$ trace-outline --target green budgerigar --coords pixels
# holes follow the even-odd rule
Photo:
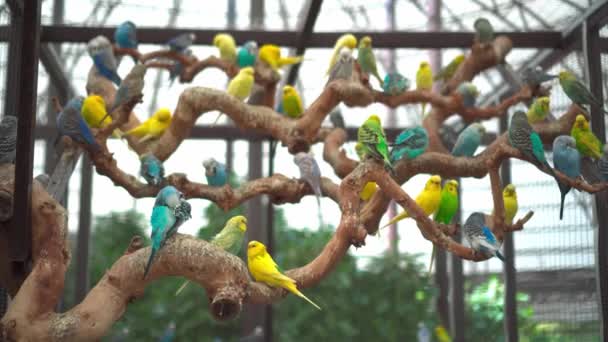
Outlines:
[[[362,147],[362,152],[366,155],[371,156],[379,161],[383,161],[386,167],[392,170],[392,164],[389,158],[388,144],[386,138],[385,133],[381,125],[380,118],[376,115],[372,115],[358,128],[358,141]]]
[[[451,179],[445,182],[445,184],[441,192],[441,197],[439,207],[434,217],[434,221],[445,224],[450,224],[452,220],[458,209],[459,204],[458,191],[458,181]],[[433,264],[436,251],[436,248],[433,244],[433,248],[429,268],[429,276],[432,271]]]
[[[383,85],[383,81],[378,72],[377,67],[376,59],[374,53],[372,49],[372,40],[370,36],[365,36],[359,41],[357,60],[362,71],[368,74],[372,74],[378,81],[381,87]]]
[[[608,112],[603,108],[603,104],[598,101],[584,84],[578,80],[575,75],[567,71],[561,71],[558,76],[561,87],[565,94],[576,104],[582,107],[585,105],[595,105],[601,108],[602,112],[608,114]]]
[[[461,55],[456,56],[450,63],[439,71],[433,78],[433,80],[437,81],[438,80],[442,80],[443,82],[447,82],[448,80],[452,78],[452,77],[464,60],[465,59],[465,55],[463,54],[459,54]]]
[[[529,123],[533,124],[544,121],[550,112],[550,101],[549,97],[543,96],[545,97],[540,97],[535,100],[528,110],[527,115]]]
[[[234,255],[238,255],[241,249],[243,242],[245,233],[247,229],[247,217],[240,215],[231,218],[227,221],[223,229],[218,234],[214,236],[210,242],[211,244],[228,252]],[[175,293],[177,297],[189,283],[187,280]]]
[[[572,127],[570,134],[576,141],[576,148],[582,155],[587,156],[596,160],[601,158],[603,146],[601,142],[589,128],[589,124],[584,115],[578,114]]]
[[[489,21],[485,18],[479,18],[474,22],[475,34],[475,38],[477,42],[483,45],[490,44],[494,38],[494,32],[493,27]]]

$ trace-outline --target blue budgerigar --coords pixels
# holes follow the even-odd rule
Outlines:
[[[312,188],[316,198],[318,206],[318,213],[320,222],[322,225],[321,206],[320,199],[322,195],[321,188],[321,174],[320,169],[316,161],[312,155],[308,153],[304,152],[299,152],[294,156],[294,160],[295,164],[299,167],[301,179],[305,180],[310,186]]]
[[[14,116],[5,115],[0,123],[0,164],[10,163],[14,163],[16,156],[17,134],[18,119]]]
[[[56,122],[58,130],[60,136],[67,136],[76,142],[81,144],[95,152],[99,151],[100,147],[96,141],[89,127],[86,123],[81,114],[81,110],[84,99],[82,96],[76,96],[69,101],[57,116]]]
[[[159,191],[156,198],[150,221],[152,228],[151,238],[152,240],[152,246],[151,253],[144,271],[144,278],[146,277],[154,260],[155,256],[163,247],[168,239],[174,235],[181,224],[190,218],[190,206],[184,197],[182,193],[172,186],[166,186]]]
[[[117,46],[121,48],[137,49],[138,45],[136,30],[136,25],[131,21],[125,21],[116,27],[114,34],[114,40]]]
[[[478,212],[474,212],[466,220],[463,227],[463,232],[472,249],[487,256],[495,256],[504,262],[505,260],[504,256],[500,253],[500,244],[490,229],[485,222],[485,214]]]
[[[219,162],[212,158],[204,160],[203,165],[205,169],[205,174],[207,182],[210,186],[214,186],[219,187],[224,186],[227,182],[227,178],[228,174],[225,165]]]
[[[183,33],[173,38],[166,43],[172,51],[182,52],[188,48],[195,42],[196,36],[194,33]]]
[[[253,67],[256,61],[258,52],[258,47],[257,42],[253,41],[246,41],[239,49],[237,53],[237,65],[241,68],[247,67],[249,66]]]
[[[411,84],[410,80],[397,72],[393,72],[386,74],[384,78],[384,82],[382,86],[384,93],[390,95],[398,95],[408,90]]]
[[[429,140],[427,132],[422,126],[418,126],[402,131],[397,137],[390,152],[390,158],[392,163],[395,163],[403,158],[409,159],[413,159],[424,153],[429,144]]]
[[[146,64],[136,64],[125,78],[118,89],[115,96],[115,100],[113,105],[111,109],[106,116],[108,115],[122,105],[125,104],[137,96],[141,96],[144,86],[144,79],[147,69]]]
[[[105,36],[98,36],[89,41],[87,48],[89,54],[93,60],[95,66],[99,74],[113,82],[118,86],[121,84],[121,79],[117,73],[117,64],[110,41]]]
[[[465,108],[469,108],[474,106],[477,98],[479,94],[477,87],[473,83],[469,82],[463,82],[457,87],[456,91],[461,97]]]
[[[146,181],[150,185],[158,186],[162,182],[164,175],[164,167],[161,161],[157,158],[151,153],[144,153],[140,158],[141,163],[140,170],[140,174]]]
[[[578,178],[581,174],[581,153],[577,150],[575,139],[568,135],[561,135],[556,138],[553,143],[553,159],[555,168],[566,175],[571,178]],[[561,196],[560,211],[560,221],[563,217],[564,203],[566,195],[570,191],[571,187],[560,182],[559,184]]]
[[[482,137],[485,132],[484,126],[480,123],[472,123],[460,133],[456,142],[452,150],[452,155],[458,157],[464,156],[469,157],[473,157],[478,147],[480,146]]]
[[[183,64],[179,61],[175,61],[171,67],[169,71],[170,75],[169,76],[170,85],[172,85],[176,78],[179,77],[182,72],[183,68]],[[192,50],[188,48],[184,50],[182,54],[186,56],[192,56]]]

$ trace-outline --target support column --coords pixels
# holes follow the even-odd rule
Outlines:
[[[80,196],[76,257],[76,267],[75,294],[74,303],[80,303],[85,297],[89,289],[89,254],[90,236],[92,215],[93,177],[93,169],[89,156],[85,153],[82,158]]]

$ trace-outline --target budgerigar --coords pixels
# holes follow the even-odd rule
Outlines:
[[[136,30],[136,25],[131,21],[125,21],[116,27],[114,34],[114,40],[117,46],[121,48],[137,49],[138,45]]]
[[[121,84],[121,79],[117,73],[117,64],[110,41],[105,36],[98,36],[90,40],[87,46],[87,50],[92,59],[99,74],[113,82],[118,86]]]
[[[426,130],[421,126],[416,126],[412,128],[402,131],[397,137],[390,152],[390,160],[394,163],[404,158],[409,159],[413,159],[424,153],[429,143],[429,139]]]
[[[485,18],[479,18],[474,22],[475,34],[475,39],[479,44],[484,45],[490,44],[494,38],[494,31],[492,26],[490,22]]]
[[[238,255],[241,249],[247,227],[247,220],[245,216],[240,215],[232,217],[228,220],[222,230],[210,240],[211,244],[225,251],[234,255]],[[179,295],[189,283],[189,281],[185,281],[180,288],[176,291],[175,296]]]
[[[384,163],[386,167],[392,170],[393,168],[392,164],[389,158],[388,145],[384,131],[381,125],[380,118],[376,115],[372,115],[358,128],[358,142],[361,143],[362,151],[366,154]]]
[[[146,181],[150,185],[156,186],[160,185],[164,177],[164,167],[162,163],[154,154],[150,153],[146,153],[141,155],[140,160],[140,174]]]
[[[572,127],[570,134],[576,141],[576,147],[582,155],[596,159],[602,158],[602,143],[589,128],[589,124],[584,115],[578,114]]]
[[[302,60],[302,56],[288,57],[282,57],[281,54],[280,47],[276,45],[270,44],[265,44],[260,47],[258,56],[260,60],[261,60],[268,64],[273,70],[277,70],[282,67],[288,65],[300,63]]]
[[[563,91],[573,102],[581,107],[585,105],[594,105],[600,107],[603,113],[608,113],[603,107],[603,104],[599,102],[597,98],[593,95],[585,85],[577,79],[575,75],[567,71],[561,71],[559,74],[559,82]]]
[[[464,156],[469,157],[473,157],[478,147],[480,146],[482,137],[485,132],[485,127],[480,123],[472,123],[460,133],[456,142],[452,150],[452,155],[458,157]]]
[[[253,41],[246,41],[239,49],[237,53],[237,64],[240,68],[249,67],[253,67],[257,58],[258,54],[258,47],[257,42]]]
[[[301,98],[297,90],[293,86],[289,85],[285,85],[283,88],[282,97],[282,108],[284,113],[288,116],[292,118],[296,119],[300,117],[304,111]]]
[[[451,342],[452,340],[447,331],[442,325],[439,325],[435,327],[435,333],[438,342]]]
[[[194,33],[183,33],[173,38],[167,42],[168,47],[169,45],[170,50],[178,52],[182,52],[188,48],[195,42],[196,36]]]
[[[527,115],[529,124],[533,124],[538,123],[544,121],[550,112],[550,101],[549,97],[540,97],[535,100],[528,110]]]
[[[463,232],[465,237],[473,250],[487,256],[497,256],[501,261],[505,261],[504,257],[500,252],[500,244],[490,229],[485,222],[485,214],[478,212],[473,212],[466,220],[463,226]]]
[[[328,68],[327,69],[326,74],[329,75],[339,58],[339,56],[343,50],[343,48],[347,48],[349,50],[354,50],[357,45],[357,40],[355,36],[351,34],[345,34],[339,37],[334,46],[334,47]]]
[[[511,146],[519,150],[524,156],[530,160],[540,169],[546,169],[555,179],[555,174],[552,168],[546,160],[543,147],[542,141],[540,137],[529,124],[526,114],[522,111],[516,111],[513,116],[508,131],[508,139]]]
[[[516,214],[518,210],[518,205],[516,189],[513,184],[509,184],[504,187],[502,194],[505,213],[505,224],[512,225]]]
[[[469,82],[463,82],[456,87],[456,91],[461,97],[465,108],[469,108],[475,106],[476,100],[479,94],[477,87],[473,83]]]
[[[581,175],[581,155],[577,149],[575,139],[567,135],[561,135],[556,137],[553,143],[553,159],[555,168],[570,178],[575,179]],[[560,203],[560,221],[563,217],[564,203],[567,194],[571,188],[569,185],[560,183],[561,202]]]
[[[365,201],[369,200],[377,190],[377,186],[376,182],[371,181],[366,183],[366,184],[360,192],[360,198]],[[361,162],[362,161],[366,158],[365,148],[364,148],[362,143],[358,142],[357,142],[355,146],[355,150]]]
[[[433,73],[429,63],[423,60],[420,64],[416,74],[416,89],[419,90],[431,91],[433,86]],[[425,113],[426,104],[424,101],[422,104],[422,115],[426,114]]]
[[[382,87],[385,94],[392,95],[398,95],[408,90],[410,86],[410,80],[397,72],[392,72],[387,74],[386,73],[383,83]]]
[[[450,224],[452,220],[458,209],[459,204],[458,189],[458,181],[451,179],[445,182],[445,184],[441,192],[441,196],[438,209],[434,216],[434,221],[445,224]],[[433,248],[429,268],[429,275],[432,271],[433,264],[436,251],[436,248],[433,244]]]
[[[152,228],[151,236],[152,244],[151,253],[144,271],[144,280],[149,271],[156,254],[160,252],[166,241],[176,233],[179,226],[189,218],[188,205],[184,198],[183,194],[174,187],[169,185],[161,189],[157,195],[154,205],[150,220]]]
[[[431,342],[431,334],[427,326],[422,322],[418,322],[417,338],[417,342]]]
[[[236,63],[237,59],[237,55],[236,44],[234,39],[231,34],[223,33],[219,33],[214,36],[213,43],[214,46],[217,47],[220,53],[220,59],[227,62],[232,64]]]
[[[248,256],[248,267],[251,274],[257,282],[261,282],[272,287],[281,287],[302,298],[321,311],[321,308],[297,289],[296,281],[283,274],[282,271],[267,251],[266,246],[260,242],[253,240],[248,243],[247,258]]]
[[[423,190],[418,195],[415,200],[417,204],[424,212],[427,216],[437,213],[441,199],[441,194],[442,190],[441,185],[441,177],[438,175],[432,175],[427,181]],[[410,217],[408,211],[404,211],[397,215],[381,228],[382,229],[390,225],[394,224],[403,219]]]
[[[312,188],[316,198],[318,207],[318,213],[319,219],[321,226],[323,223],[322,216],[320,199],[322,195],[321,188],[321,174],[320,169],[316,161],[313,156],[308,153],[304,152],[298,152],[294,157],[294,163],[299,167],[300,173],[300,178],[306,181],[310,186]]]
[[[144,87],[144,79],[147,69],[146,64],[136,64],[127,75],[116,92],[114,103],[110,111],[111,113],[115,110],[120,106],[143,94],[142,92]]]
[[[537,87],[541,84],[545,82],[549,81],[559,76],[553,75],[545,73],[539,65],[538,67],[534,68],[529,67],[524,70],[522,74],[522,81],[529,86],[533,88]]]
[[[15,162],[16,155],[17,135],[18,119],[14,116],[4,115],[0,123],[0,164],[13,163]]]
[[[84,97],[80,96],[76,96],[67,103],[61,112],[57,115],[56,122],[60,137],[61,136],[67,136],[76,142],[84,145],[95,152],[99,151],[101,149],[94,137],[89,127],[86,123],[81,114],[82,104],[83,106]]]
[[[89,127],[94,128],[102,128],[112,123],[112,117],[107,115],[105,100],[101,96],[93,94],[85,98],[82,106],[81,113],[85,121]],[[120,139],[121,132],[118,128],[113,132],[113,136]]]
[[[227,182],[228,178],[228,174],[225,165],[217,161],[213,158],[209,158],[203,162],[203,166],[205,169],[205,175],[208,185],[218,187],[224,186]]]
[[[172,119],[170,110],[167,108],[161,108],[153,114],[154,115],[138,126],[124,133],[124,135],[131,135],[140,138],[138,143],[142,143],[154,139],[158,139],[170,125]]]
[[[608,144],[605,144],[603,148],[603,154],[601,158],[597,161],[597,166],[600,173],[604,182],[608,181]]]
[[[228,83],[227,93],[243,101],[250,95],[253,87],[254,79],[254,69],[251,67],[247,67],[240,69],[239,73]]]
[[[461,65],[465,58],[465,54],[460,54],[455,57],[450,63],[439,71],[433,78],[433,80],[438,81],[436,80],[441,80],[445,82],[449,81],[457,70],[460,65]]]
[[[362,72],[373,75],[377,80],[382,87],[383,85],[383,81],[378,72],[377,67],[376,59],[372,47],[372,39],[368,36],[364,36],[359,42],[357,56],[357,60]]]
[[[330,70],[329,73],[328,83],[335,80],[341,79],[346,80],[350,80],[352,76],[354,61],[354,59],[352,55],[352,51],[348,48],[344,47],[339,53],[339,57],[337,61]]]
[[[344,119],[341,112],[339,108],[336,109],[330,113],[330,121],[334,127],[335,128],[340,128],[344,129],[345,128],[345,124]]]
[[[180,76],[183,70],[183,64],[179,61],[174,61],[170,68],[169,73],[169,77],[170,85],[172,85],[176,78]],[[192,56],[192,50],[188,48],[189,49],[186,49],[181,53],[185,56]]]

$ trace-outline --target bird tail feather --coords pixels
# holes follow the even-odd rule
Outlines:
[[[432,273],[433,265],[436,254],[436,248],[434,244],[433,245],[433,246],[430,263],[429,265],[428,276],[431,277]]]
[[[498,249],[495,253],[496,257],[500,259],[503,262],[505,262],[505,257],[501,254],[499,250]]]
[[[291,292],[302,298],[308,302],[312,305],[319,310],[322,310],[320,306],[319,306],[297,289],[297,288],[294,283],[293,288],[290,288]]]
[[[190,282],[189,281],[185,281],[175,293],[175,296],[178,296],[187,286]]]
[[[143,279],[145,279],[148,273],[152,263],[153,263],[156,252],[156,248],[152,247],[150,256],[148,260],[147,264],[144,271]]]
[[[561,221],[563,219],[563,215],[565,198],[567,194],[570,190],[570,186],[564,185],[558,182],[559,187],[561,196],[560,209],[560,213],[559,217]]]
[[[406,212],[408,211],[403,211],[403,212],[399,214],[394,217],[385,225],[380,228],[381,229],[383,229],[402,220],[409,217],[409,214]]]
[[[294,64],[300,63],[302,61],[302,57],[301,56],[297,56],[295,57],[283,57],[278,60],[278,65],[281,66],[289,65]]]

